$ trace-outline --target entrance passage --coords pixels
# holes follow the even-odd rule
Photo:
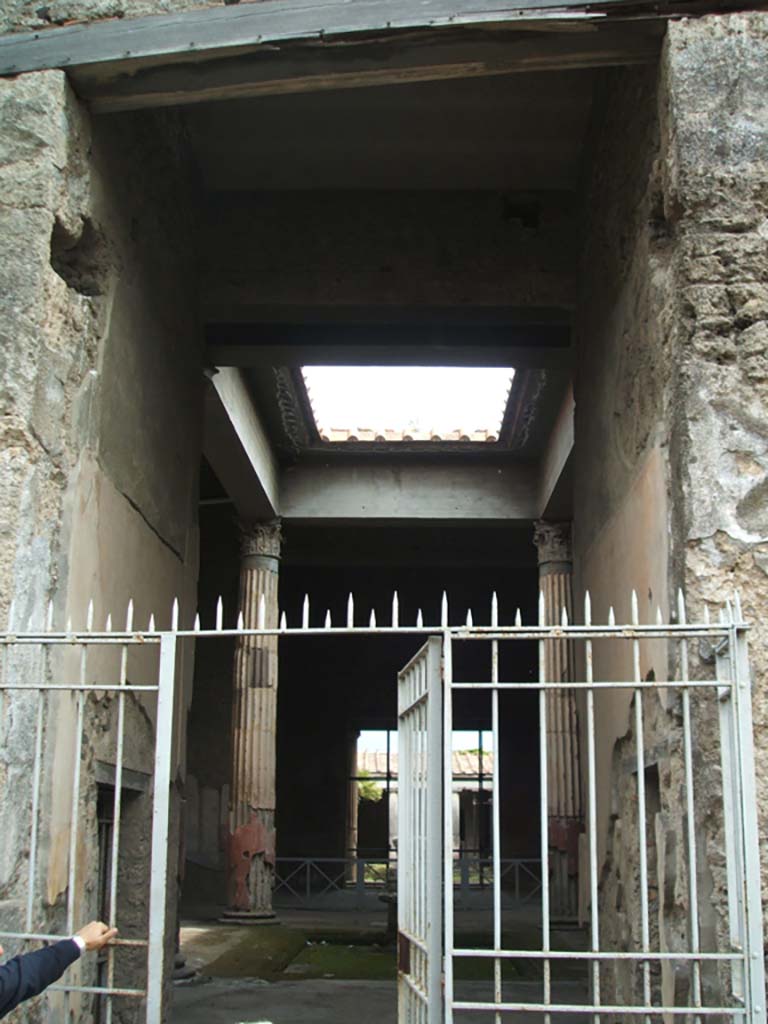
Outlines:
[[[399,1024],[511,1021],[520,1013],[549,1020],[609,1019],[766,1021],[754,765],[746,633],[737,605],[717,624],[687,624],[681,598],[676,624],[640,624],[633,594],[631,623],[593,626],[587,597],[583,625],[546,626],[542,599],[539,626],[444,628],[441,637],[432,637],[399,676],[399,740],[401,752],[398,870]],[[457,695],[469,690],[488,695],[494,749],[491,809],[493,910],[487,927],[472,943],[458,942],[454,924],[456,893],[452,812],[454,784],[451,742],[453,708]],[[501,701],[526,690],[538,693],[541,894],[539,918],[524,944],[508,933],[502,913],[504,883],[500,850],[504,766],[498,743]],[[580,914],[589,937],[584,949],[562,940],[551,898],[558,846],[547,804],[552,790],[553,750],[563,734],[563,713],[574,696],[585,750],[581,785],[587,809],[586,827],[571,855],[578,860]],[[540,676],[534,680],[505,679],[499,670],[501,648],[524,639],[538,643]],[[547,678],[553,645],[571,644],[581,677],[568,680]],[[461,650],[479,644],[488,652],[488,672],[483,680],[461,673]],[[627,733],[609,751],[609,771],[604,774],[606,724],[623,711],[631,724]],[[697,678],[688,671],[694,648],[714,651],[716,678]],[[640,670],[652,645],[675,671],[663,682]],[[604,666],[628,665],[627,678],[606,678]],[[712,807],[712,786],[719,795],[717,808]],[[623,934],[616,922],[632,922]]]

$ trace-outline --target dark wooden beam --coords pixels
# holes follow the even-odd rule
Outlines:
[[[341,46],[331,44],[288,47],[277,52],[268,50],[198,62],[179,62],[146,68],[112,66],[107,76],[101,66],[80,67],[71,77],[79,95],[96,112],[110,112],[277,95],[454,79],[496,76],[525,72],[574,69],[646,63],[657,59],[661,37],[660,26],[643,24],[642,30],[588,26],[586,31],[557,33],[524,31],[454,42],[422,38]]]
[[[258,324],[208,328],[207,365],[249,367],[322,365],[436,365],[538,367],[560,366],[569,358],[569,329],[563,325],[543,324],[414,325],[382,324]]]
[[[611,17],[658,18],[762,7],[765,3],[742,0],[652,0],[494,0],[418,0],[304,0],[265,0],[259,3],[249,3],[182,12],[178,14],[103,21],[8,35],[0,38],[0,74],[6,75],[49,68],[75,69],[90,65],[131,61],[136,67],[149,62],[210,58],[270,44],[283,44],[294,40],[329,39],[339,37],[360,37],[372,33],[434,29],[444,27],[519,24],[557,15],[558,20]]]

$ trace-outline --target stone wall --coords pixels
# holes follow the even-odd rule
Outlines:
[[[175,121],[167,116],[90,122],[59,72],[45,72],[0,83],[0,183],[4,199],[0,215],[0,412],[0,619],[4,627],[12,601],[16,629],[42,625],[49,599],[54,603],[54,625],[84,627],[90,599],[98,629],[110,614],[116,628],[124,624],[128,598],[134,596],[136,623],[145,626],[152,611],[160,625],[168,621],[174,594],[188,614],[194,602],[197,571],[197,474],[200,460],[201,342],[194,299],[194,268],[187,231],[192,187]],[[45,725],[39,879],[33,926],[43,932],[64,927],[74,748],[75,703],[64,696],[52,699]],[[21,695],[6,705],[4,745],[0,761],[0,784],[18,800],[0,808],[0,898],[4,928],[20,927],[25,888],[26,826],[16,809],[29,798],[34,720],[33,704]],[[114,708],[88,701],[78,852],[77,920],[95,915],[96,761],[114,761]],[[130,768],[152,775],[153,703],[137,700],[129,707],[126,746]],[[41,666],[17,656],[14,673],[46,672],[50,679],[77,679],[80,658],[65,654]],[[128,678],[135,683],[157,672],[150,653],[129,660]],[[134,820],[136,864],[147,881],[147,829]],[[92,657],[87,676],[94,679],[109,659]],[[183,683],[191,665],[180,665],[180,712],[186,700]],[[53,996],[51,1012],[61,1014],[61,996]],[[180,767],[185,753],[180,743],[174,755]],[[88,998],[74,1010],[88,1014]],[[175,838],[171,875],[175,874]]]
[[[674,579],[685,587],[692,613],[700,615],[705,605],[715,607],[736,588],[740,591],[750,636],[765,907],[768,896],[768,682],[768,282],[768,15],[761,13],[671,23],[663,68],[666,101],[661,111],[667,145],[664,169],[664,206],[675,233],[675,306],[678,364],[671,429],[671,479],[675,482]]]
[[[753,632],[759,808],[765,804],[766,663],[762,640],[766,587],[768,429],[766,340],[767,202],[766,17],[752,14],[672,23],[658,70],[609,72],[598,99],[586,191],[582,285],[577,323],[576,429],[577,447],[575,535],[578,583],[599,596],[595,615],[604,618],[610,600],[620,621],[629,619],[628,588],[638,589],[641,621],[649,621],[657,604],[675,617],[675,591],[685,589],[690,619],[715,609],[738,585]],[[662,688],[644,701],[652,939],[669,951],[689,943],[690,882],[687,859],[680,698]],[[622,949],[640,943],[635,706],[629,696],[597,701],[602,942]],[[728,948],[716,700],[700,694],[693,702],[695,785],[701,937],[704,948]],[[641,654],[641,675],[660,680],[679,670],[679,650],[646,644]],[[653,974],[652,988],[666,1000],[691,998],[691,976],[670,966]],[[632,678],[631,651],[605,645],[605,654],[596,653],[596,672],[607,678]],[[640,972],[605,970],[604,986],[619,1002],[642,994]],[[690,644],[691,674],[711,679],[713,668]],[[705,1001],[720,998],[718,975],[703,971]]]
[[[220,7],[224,0],[142,0],[46,0],[0,0],[0,32],[26,31],[73,23],[88,22],[118,18],[134,18],[159,14],[171,14],[202,7]]]

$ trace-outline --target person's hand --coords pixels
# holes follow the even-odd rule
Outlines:
[[[102,922],[94,921],[86,925],[77,932],[77,935],[82,938],[86,946],[86,950],[90,951],[99,950],[114,938],[118,932],[116,928],[110,928]]]

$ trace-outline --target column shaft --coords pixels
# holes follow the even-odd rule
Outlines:
[[[578,911],[577,896],[578,837],[583,828],[578,721],[574,691],[565,689],[552,689],[546,694],[549,838],[551,873],[551,907],[556,916],[573,917]],[[536,524],[535,541],[538,551],[540,588],[544,596],[546,625],[560,625],[564,609],[569,622],[573,622],[572,565],[570,542],[570,524],[540,522]],[[545,647],[545,682],[568,682],[574,679],[574,654],[572,641],[562,640],[547,640]]]
[[[276,637],[242,636],[236,642],[233,673],[232,762],[230,800],[228,869],[228,917],[255,920],[273,917],[272,902],[275,855],[275,799],[278,657]],[[240,607],[245,628],[276,628],[278,623],[278,579],[280,544],[280,532],[278,523],[241,526],[242,556],[240,582]]]

